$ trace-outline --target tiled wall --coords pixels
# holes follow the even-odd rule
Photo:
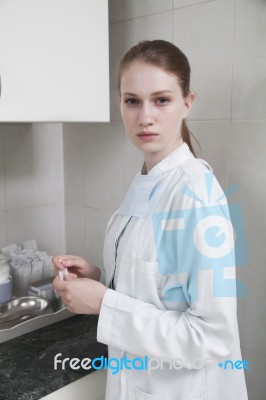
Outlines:
[[[235,34],[234,39],[232,93],[229,156],[229,163],[228,184],[235,182],[240,186],[236,198],[242,204],[244,212],[249,256],[248,268],[240,269],[239,276],[247,283],[248,291],[248,296],[239,301],[238,309],[243,355],[251,364],[251,371],[246,375],[250,399],[256,399],[261,400],[265,398],[266,346],[266,297],[265,293],[266,281],[266,214],[265,210],[266,200],[266,105],[266,2],[259,0],[236,0]]]
[[[63,147],[62,124],[0,124],[0,248],[13,243],[19,244],[28,239],[36,239],[39,249],[48,251],[51,255],[65,251],[64,199],[63,176]]]

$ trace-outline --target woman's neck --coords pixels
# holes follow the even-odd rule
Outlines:
[[[175,144],[175,146],[168,150],[163,153],[163,154],[158,152],[145,154],[144,158],[145,160],[141,170],[141,174],[143,175],[147,175],[154,166],[156,165],[174,151],[184,143],[183,139],[180,137]]]

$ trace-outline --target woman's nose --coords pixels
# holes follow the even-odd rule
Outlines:
[[[139,122],[140,126],[146,126],[153,125],[155,121],[155,119],[154,110],[149,105],[145,105],[143,104],[139,112]]]

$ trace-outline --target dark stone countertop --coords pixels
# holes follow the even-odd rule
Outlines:
[[[79,369],[74,371],[67,363],[64,371],[61,367],[54,371],[54,356],[58,353],[62,353],[61,359],[69,357],[82,359],[87,358],[91,359],[102,356],[107,357],[107,346],[96,341],[98,315],[77,315],[0,344],[0,400],[37,400],[94,371],[92,367],[90,370]]]

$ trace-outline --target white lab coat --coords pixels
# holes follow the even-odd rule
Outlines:
[[[173,239],[170,232],[179,233],[184,227],[184,220],[181,213],[188,209],[188,218],[185,223],[194,224],[189,209],[201,213],[200,220],[209,215],[209,210],[214,206],[222,210],[227,204],[222,190],[207,163],[194,157],[185,143],[150,170],[147,175],[137,174],[121,206],[112,216],[107,227],[104,248],[104,264],[100,280],[108,286],[114,271],[116,256],[116,267],[114,283],[115,290],[109,288],[105,293],[100,311],[97,332],[97,340],[108,345],[109,359],[113,357],[133,359],[137,357],[160,360],[162,367],[151,371],[124,368],[115,375],[112,370],[108,369],[106,400],[248,400],[243,369],[220,368],[217,363],[230,359],[234,362],[242,359],[240,348],[235,295],[213,296],[214,268],[197,267],[198,254],[191,242],[197,241],[199,247],[204,245],[204,224],[197,227],[198,236],[190,239],[186,236],[181,245]],[[235,275],[235,265],[226,265],[224,277],[234,279]],[[229,222],[225,227],[229,249],[233,238]],[[213,180],[210,191],[206,189],[206,173]],[[166,251],[173,251],[168,263]],[[173,359],[177,364],[177,368],[173,368]],[[163,236],[160,232],[160,225],[162,232],[169,234]],[[178,252],[174,251],[176,242]]]

